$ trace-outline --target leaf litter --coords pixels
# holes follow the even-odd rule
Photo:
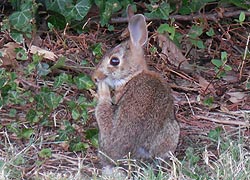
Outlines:
[[[191,44],[186,41],[182,42],[182,48],[177,47],[167,36],[157,34],[157,38],[151,38],[149,46],[157,46],[157,53],[153,53],[147,48],[148,63],[150,68],[160,73],[172,87],[176,108],[176,115],[181,127],[181,136],[176,155],[182,157],[186,149],[191,146],[206,146],[208,141],[206,137],[210,130],[221,127],[227,132],[236,132],[239,128],[249,137],[250,107],[250,93],[245,84],[249,79],[250,66],[247,58],[241,73],[236,67],[242,63],[241,49],[245,49],[247,41],[246,29],[250,32],[250,26],[249,22],[242,26],[233,27],[225,30],[226,26],[217,22],[210,26],[215,29],[220,27],[231,36],[226,38],[224,34],[216,31],[214,36],[209,38],[209,48],[201,49],[194,48]],[[66,108],[66,102],[77,99],[82,93],[91,101],[94,95],[92,88],[88,91],[80,90],[75,86],[64,85],[57,90],[63,95],[63,102],[52,111],[49,120],[53,122],[53,126],[44,126],[38,123],[30,124],[27,120],[25,114],[34,104],[32,100],[20,107],[10,104],[0,108],[0,116],[1,120],[0,133],[0,161],[6,159],[13,161],[20,155],[17,167],[22,169],[22,178],[28,178],[32,176],[41,176],[48,177],[49,172],[55,172],[62,176],[71,177],[76,174],[85,174],[90,176],[100,167],[96,149],[85,137],[86,129],[96,128],[97,124],[94,118],[94,107],[88,107],[88,120],[84,123],[74,121],[70,110]],[[44,54],[42,61],[53,66],[59,56],[64,55],[66,59],[63,65],[49,73],[49,77],[45,79],[40,78],[36,76],[24,77],[21,69],[27,65],[25,61],[17,61],[14,49],[21,46],[12,42],[6,42],[0,49],[3,55],[1,59],[1,68],[16,72],[18,84],[21,88],[38,92],[43,85],[53,87],[53,75],[60,73],[65,73],[73,76],[82,73],[90,75],[97,63],[91,47],[99,42],[105,50],[117,43],[118,35],[109,34],[106,29],[91,25],[91,31],[87,34],[75,35],[69,31],[64,35],[58,33],[54,36],[48,33],[45,38],[40,40],[41,47],[33,45],[28,49],[31,54]],[[76,134],[81,136],[83,142],[91,146],[84,152],[71,152],[69,144],[64,141],[57,141],[57,130],[69,131],[61,120],[69,119]],[[219,58],[221,51],[227,51],[229,59],[228,64],[233,67],[232,71],[222,78],[218,79],[214,71],[214,67],[207,59]],[[15,128],[29,128],[31,126],[35,130],[26,135],[34,140],[30,143],[27,139],[18,137]],[[38,156],[40,150],[45,148],[51,149],[51,157],[43,158]],[[180,33],[188,34],[191,27],[187,28],[180,26]],[[10,117],[10,108],[14,108],[18,111],[14,117]],[[12,126],[13,132],[6,128],[13,122]],[[87,66],[81,65],[83,59],[87,61]],[[123,27],[117,26],[117,30],[121,32]],[[4,38],[5,34],[1,32],[0,36]],[[204,103],[207,99],[210,99],[210,103]],[[158,26],[152,22],[151,27]],[[239,80],[239,73],[243,75]],[[111,38],[107,42],[107,36]],[[30,55],[28,61],[32,61]],[[64,39],[67,43],[63,44]]]

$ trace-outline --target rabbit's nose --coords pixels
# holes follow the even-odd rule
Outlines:
[[[103,73],[99,71],[97,71],[93,73],[95,74],[92,75],[92,82],[93,80],[96,84],[102,80],[103,80],[108,76]]]

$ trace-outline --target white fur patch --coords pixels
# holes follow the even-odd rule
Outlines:
[[[111,88],[115,89],[120,87],[126,84],[127,82],[127,80],[125,79],[114,79],[106,78],[105,81]]]

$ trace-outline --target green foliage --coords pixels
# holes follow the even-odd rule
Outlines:
[[[33,0],[27,0],[21,3],[19,0],[11,0],[13,6],[14,4],[17,5],[15,6],[14,6],[17,10],[10,15],[7,20],[3,21],[5,22],[2,28],[0,29],[2,30],[0,31],[12,29],[11,30],[10,34],[13,39],[18,42],[23,42],[24,38],[24,37],[31,38],[31,36],[32,32],[36,29],[35,24],[35,19],[34,19],[38,6]],[[15,3],[15,2],[20,2],[16,4]]]
[[[211,96],[206,98],[205,98],[203,102],[203,104],[207,106],[212,107],[212,106],[214,102],[214,98]]]
[[[165,31],[166,32],[170,34],[169,37],[171,40],[174,40],[175,34],[175,28],[171,26],[170,26],[167,24],[161,24],[157,30],[159,34],[160,32],[162,35]]]
[[[50,158],[52,155],[51,149],[47,148],[42,149],[40,152],[38,152],[39,157],[44,158]]]
[[[241,26],[245,20],[245,13],[243,12],[241,12],[238,19],[235,19],[236,22],[240,23]]]
[[[207,35],[211,37],[215,35],[215,33],[212,27],[211,29],[210,27],[209,31],[206,32]]]
[[[86,130],[86,138],[90,140],[91,144],[95,147],[98,147],[98,129],[94,128],[96,129],[90,129]]]
[[[202,40],[198,37],[201,35],[202,35],[203,31],[204,28],[201,26],[193,25],[189,31],[188,36],[189,38],[191,43],[196,47],[201,48],[199,49],[204,49],[205,47]]]
[[[207,3],[213,2],[216,0],[192,0],[191,2],[188,0],[182,0],[182,5],[179,11],[180,13],[184,15],[185,13],[185,15],[197,12],[204,7]]]
[[[164,1],[155,1],[157,2],[151,1],[151,3],[149,4],[145,4],[147,8],[150,12],[149,13],[145,13],[145,16],[149,18],[157,18],[167,20],[169,17],[169,15],[171,12],[172,11],[170,7],[170,4]]]
[[[232,67],[231,66],[226,64],[227,62],[227,53],[225,52],[221,52],[221,59],[212,59],[211,61],[214,66],[215,66],[216,77],[219,78],[223,77],[227,74],[225,73],[232,70]]]
[[[85,151],[89,146],[88,144],[81,141],[81,137],[80,136],[76,136],[76,131],[75,129],[70,122],[65,120],[63,123],[65,123],[64,124],[63,128],[58,131],[58,135],[56,139],[56,140],[60,141],[64,141],[69,145],[69,149],[72,151],[77,151],[75,152],[81,151]]]

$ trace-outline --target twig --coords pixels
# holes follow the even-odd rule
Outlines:
[[[193,116],[196,114],[194,112],[192,106],[188,97],[185,92],[185,96],[188,102],[190,108]]]
[[[249,127],[249,125],[250,127],[249,122],[235,121],[225,120],[221,120],[209,117],[199,115],[195,115],[197,116],[194,116],[194,118],[207,120],[210,121],[215,122],[220,124],[224,124],[233,125],[240,126]]]
[[[243,60],[240,66],[240,76],[239,78],[241,81],[244,66],[245,62],[248,49],[249,42],[250,38],[250,33],[248,34],[247,43],[246,44],[244,53]]]
[[[201,13],[193,15],[170,15],[169,17],[170,19],[174,19],[178,21],[191,21],[197,19],[205,19],[213,21],[218,21],[218,19],[223,18],[227,18],[237,16],[242,12],[246,13],[245,14],[245,16],[250,16],[250,12],[249,11],[237,10],[236,11],[232,11],[223,13],[222,17],[218,14],[220,13],[215,13],[201,14]],[[125,17],[121,17],[117,18],[112,18],[110,22],[111,23],[123,23],[127,22],[127,18]],[[158,18],[146,18],[146,21],[161,20]]]

